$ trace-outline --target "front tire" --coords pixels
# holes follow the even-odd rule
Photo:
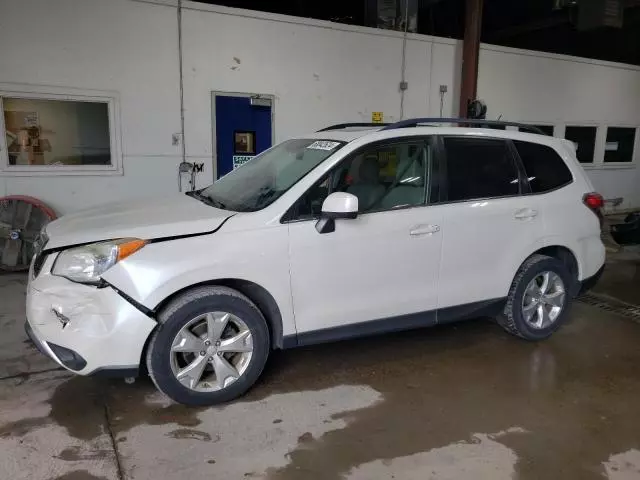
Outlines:
[[[157,388],[174,401],[188,405],[211,405],[230,401],[246,392],[255,382],[261,374],[269,354],[270,339],[267,324],[260,310],[245,296],[230,288],[219,286],[203,286],[186,292],[170,302],[158,316],[159,325],[152,335],[147,352],[146,361],[149,374]]]
[[[565,264],[556,258],[537,254],[528,258],[520,268],[511,286],[504,311],[497,319],[499,324],[508,332],[527,340],[535,341],[547,338],[559,328],[566,320],[571,300],[571,285],[575,284]]]

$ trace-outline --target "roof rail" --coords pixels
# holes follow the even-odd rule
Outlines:
[[[439,123],[454,123],[468,125],[478,126],[479,128],[495,126],[513,126],[523,130],[542,135],[548,135],[536,126],[515,122],[477,119],[455,118],[413,118],[399,121],[385,126],[380,130],[388,130],[402,128],[414,127],[420,124]]]
[[[316,132],[321,132],[335,130],[339,130],[344,129],[350,127],[381,127],[390,126],[393,124],[385,123],[343,123],[329,126],[319,130]]]

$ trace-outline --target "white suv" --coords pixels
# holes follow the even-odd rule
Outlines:
[[[159,389],[177,402],[202,405],[228,401],[246,391],[260,375],[271,350],[492,315],[509,332],[532,341],[548,337],[565,321],[570,300],[599,277],[606,254],[600,238],[599,211],[603,202],[578,163],[572,142],[538,134],[500,129],[423,126],[434,119],[417,119],[377,128],[357,128],[342,125],[276,145],[202,190],[153,200],[119,203],[62,217],[48,225],[31,268],[27,300],[27,332],[40,349],[65,368],[81,375],[99,374],[131,377],[147,371]]]

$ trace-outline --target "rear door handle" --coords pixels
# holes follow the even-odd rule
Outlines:
[[[514,218],[520,220],[527,220],[532,219],[536,217],[538,213],[537,210],[529,208],[522,208],[524,209],[517,210],[514,215]]]
[[[428,225],[418,225],[414,227],[410,230],[410,236],[417,236],[430,235],[439,232],[440,228],[438,225],[426,224]]]

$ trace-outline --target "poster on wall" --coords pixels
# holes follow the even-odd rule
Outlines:
[[[8,153],[10,165],[36,164],[41,165],[45,163],[44,158],[44,152],[51,152],[51,145],[49,140],[41,138],[41,129],[39,123],[39,119],[38,112],[12,111],[8,110],[4,112],[4,118]]]
[[[234,155],[232,158],[233,169],[235,170],[237,168],[250,160],[255,157],[252,155]]]

